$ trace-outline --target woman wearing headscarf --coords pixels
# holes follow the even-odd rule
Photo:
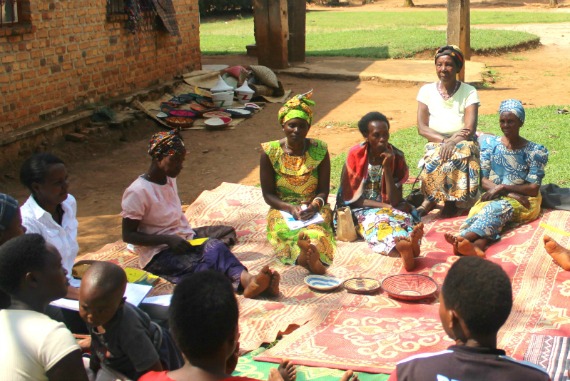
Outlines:
[[[278,295],[280,276],[266,265],[257,276],[252,276],[245,267],[222,241],[211,236],[201,245],[192,245],[189,240],[203,237],[204,229],[192,229],[182,210],[181,202],[177,192],[176,178],[182,170],[186,154],[186,149],[178,131],[173,130],[168,132],[160,132],[153,135],[149,143],[148,152],[152,159],[148,170],[134,181],[125,191],[122,200],[122,235],[125,242],[133,244],[135,253],[139,255],[139,262],[143,269],[177,284],[185,275],[199,271],[212,270],[225,274],[232,282],[236,291],[243,290],[244,297],[253,298],[266,291],[273,296]]]
[[[260,178],[263,195],[266,202],[270,207],[267,218],[267,238],[272,245],[279,259],[286,264],[296,264],[304,267],[314,274],[325,274],[327,266],[332,263],[336,249],[336,245],[331,225],[332,221],[332,211],[327,203],[330,181],[330,159],[326,143],[318,140],[306,138],[312,123],[314,102],[309,98],[313,93],[309,93],[295,96],[286,102],[278,113],[278,119],[285,137],[279,140],[262,143],[262,151],[260,159]],[[311,219],[319,212],[325,221],[295,229],[289,229],[281,211],[289,213],[295,220],[302,221]]]
[[[453,245],[455,254],[484,256],[485,249],[493,242],[498,240],[502,231],[506,228],[532,221],[539,216],[542,198],[539,189],[545,173],[544,168],[548,160],[548,150],[543,146],[527,140],[519,134],[525,120],[525,112],[521,101],[509,99],[502,102],[499,109],[499,121],[503,136],[485,136],[481,143],[481,164],[482,186],[485,192],[471,210],[466,220],[460,228],[460,233],[457,237],[449,233],[445,235],[447,241]]]
[[[464,64],[464,56],[460,49],[453,45],[438,48],[435,55],[435,66],[439,81],[424,85],[420,90],[417,97],[418,104],[417,119],[419,134],[427,139],[424,156],[420,165],[423,169],[420,176],[422,192],[425,198],[423,203],[418,209],[420,216],[430,212],[438,202],[444,202],[442,217],[456,216],[459,207],[467,208],[473,204],[478,196],[480,177],[479,148],[475,138],[477,123],[479,100],[476,88],[457,80],[456,76]]]

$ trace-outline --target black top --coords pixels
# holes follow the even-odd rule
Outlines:
[[[519,361],[507,356],[503,350],[486,348],[461,346],[453,345],[444,351],[413,356],[399,362],[395,371],[391,374],[389,381],[469,381],[493,381],[497,380],[506,381],[550,381],[550,377],[542,367],[528,362]]]

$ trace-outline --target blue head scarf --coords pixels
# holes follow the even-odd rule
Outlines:
[[[516,115],[519,120],[524,124],[525,118],[525,111],[522,102],[518,100],[514,99],[509,99],[501,102],[499,109],[499,115],[505,112],[510,112]]]
[[[17,200],[10,196],[4,193],[0,193],[0,230],[7,230],[13,219],[19,207]]]

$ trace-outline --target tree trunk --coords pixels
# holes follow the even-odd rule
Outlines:
[[[550,0],[549,3],[550,7],[557,8],[558,6],[558,0]]]
[[[413,0],[404,0],[404,7],[415,7],[415,3],[414,5]],[[554,0],[550,0],[552,1]]]

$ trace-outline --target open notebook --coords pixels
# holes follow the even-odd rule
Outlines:
[[[151,290],[153,286],[131,283],[127,283],[127,285],[124,296],[126,297],[126,301],[133,305],[138,306]],[[79,309],[79,302],[76,300],[61,298],[50,303],[50,305],[62,308],[78,311]],[[78,280],[73,280],[75,281],[71,285],[75,287],[79,287]]]

